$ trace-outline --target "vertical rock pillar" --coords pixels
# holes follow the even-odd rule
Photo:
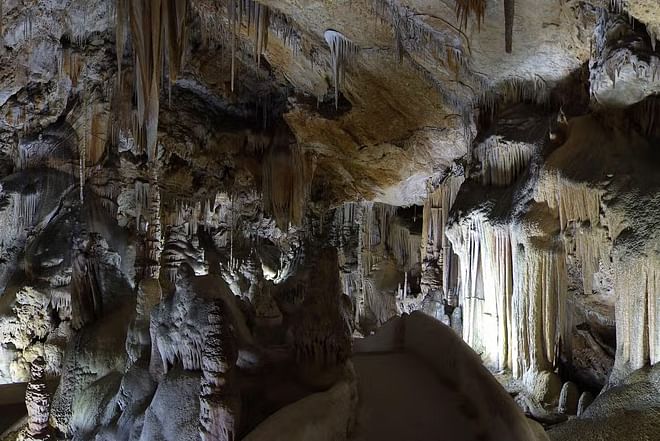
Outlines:
[[[237,432],[240,403],[233,384],[233,372],[237,359],[237,354],[230,330],[220,304],[214,303],[211,307],[208,314],[208,329],[202,355],[202,376],[200,382],[200,424],[199,428],[201,441],[234,441],[237,437]]]
[[[51,440],[49,422],[50,406],[50,398],[44,378],[46,364],[42,357],[38,357],[31,363],[31,380],[27,386],[25,400],[28,416],[28,424],[23,439],[28,440]]]

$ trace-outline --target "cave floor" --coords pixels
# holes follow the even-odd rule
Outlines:
[[[457,441],[478,439],[479,427],[459,410],[462,397],[439,382],[433,371],[421,360],[412,354],[402,352],[398,353],[358,353],[352,358],[358,378],[359,398],[358,417],[352,441]]]

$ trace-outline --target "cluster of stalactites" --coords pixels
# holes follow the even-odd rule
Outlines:
[[[520,378],[527,372],[535,372],[554,369],[560,353],[567,350],[568,340],[566,304],[567,274],[564,251],[561,242],[542,245],[529,240],[525,233],[514,230],[508,225],[492,225],[482,218],[474,217],[452,227],[449,237],[460,260],[459,291],[459,302],[463,309],[463,337],[468,344],[482,354],[486,363],[498,369],[510,368],[515,377]]]
[[[348,39],[341,33],[331,29],[327,29],[324,34],[325,39],[330,49],[331,62],[334,84],[335,102],[335,106],[338,107],[339,95],[339,87],[343,80],[346,64],[349,63],[354,56],[358,51],[357,45]]]
[[[560,355],[570,353],[570,333],[566,302],[567,280],[566,257],[560,242],[550,247],[537,247],[524,236],[515,233],[512,244],[514,273],[513,278],[512,325],[514,342],[512,356],[514,362],[512,368],[514,375],[519,377],[527,371],[555,370]]]
[[[572,182],[561,176],[557,170],[544,170],[541,175],[535,190],[534,199],[539,202],[545,202],[552,209],[557,211],[562,231],[566,229],[569,222],[587,222],[592,226],[600,225],[600,218],[602,191],[597,188],[591,187],[584,183],[578,182]]]
[[[259,2],[252,0],[226,0],[225,4],[229,31],[220,32],[229,41],[230,49],[231,80],[230,85],[232,92],[235,88],[238,52],[251,50],[241,43],[241,35],[244,31],[249,39],[252,33],[253,42],[254,60],[259,67],[262,54],[266,53],[270,31],[279,38],[285,46],[289,47],[296,56],[301,50],[302,45],[301,38],[301,32],[293,22],[285,15]],[[216,23],[210,18],[214,15],[199,10],[203,25],[202,33],[209,39],[218,33]]]
[[[199,228],[215,228],[222,226],[231,225],[233,212],[232,208],[232,199],[227,193],[217,193],[206,198],[196,201],[178,200],[174,201],[174,210],[168,210],[167,218],[164,220],[167,225],[178,227],[182,227],[186,237],[192,239],[196,236]]]
[[[407,272],[419,264],[420,256],[419,251],[421,244],[421,236],[410,233],[409,229],[401,225],[395,221],[389,228],[387,236],[387,244],[388,248],[394,257],[398,265],[402,267]]]
[[[511,311],[513,291],[513,260],[510,236],[507,228],[492,227],[481,219],[474,218],[447,231],[448,235],[459,258],[460,264],[459,281],[459,303],[463,309],[463,338],[472,348],[481,353],[485,363],[498,369],[510,368],[512,343],[511,327],[513,316]]]
[[[626,258],[618,258],[615,279],[615,290],[617,294],[616,311],[617,351],[615,361],[615,371],[623,375],[637,369],[660,362],[660,259],[644,256],[636,259]]]
[[[420,53],[425,52],[440,60],[451,70],[458,74],[461,70],[467,73],[468,58],[465,54],[463,43],[468,38],[452,25],[439,30],[430,25],[425,21],[416,16],[415,11],[396,0],[372,0],[372,9],[380,17],[392,26],[396,47],[396,55],[401,62],[405,53],[416,52]]]
[[[497,136],[493,136],[475,148],[474,153],[475,157],[482,164],[481,182],[483,185],[506,186],[514,182],[528,165],[534,152],[534,146],[526,144],[503,142]]]
[[[541,105],[547,103],[550,97],[550,89],[544,79],[537,75],[530,77],[521,77],[509,78],[488,87],[482,87],[482,93],[475,98],[474,105],[482,108],[484,112],[494,113],[498,105],[502,103],[509,103],[514,104],[524,102],[531,102]]]
[[[637,80],[643,79],[652,85],[660,80],[658,73],[660,69],[660,57],[656,51],[657,41],[657,36],[650,25],[647,29],[650,39],[650,48],[639,34],[635,33],[634,26],[621,15],[610,14],[603,9],[594,34],[594,40],[591,47],[590,78],[590,94],[597,100],[600,89],[609,87],[616,88],[618,78],[630,75],[629,69],[631,68]]]
[[[378,263],[377,259],[382,253],[377,251],[383,251],[387,248],[392,251],[399,264],[405,265],[411,262],[418,263],[416,257],[411,255],[408,246],[412,243],[410,240],[406,241],[406,233],[409,237],[409,231],[399,226],[396,232],[392,233],[392,229],[396,215],[397,207],[382,203],[372,203],[364,202],[362,206],[362,215],[360,222],[359,252],[358,257],[360,266],[359,273],[365,276],[371,274],[373,267]]]
[[[486,0],[455,0],[457,20],[462,28],[466,28],[468,24],[468,20],[471,15],[474,15],[479,29],[485,17],[487,2]]]
[[[456,12],[459,23],[462,28],[466,28],[470,15],[474,15],[479,29],[484,19],[487,6],[487,0],[455,0],[456,4]],[[505,30],[505,49],[507,53],[512,53],[513,26],[515,13],[515,0],[504,0]]]
[[[279,228],[286,230],[291,225],[301,225],[304,217],[307,203],[309,197],[314,170],[314,164],[310,157],[296,144],[276,145],[272,147],[263,164],[263,181],[262,186],[264,206],[274,218]]]
[[[445,232],[450,210],[456,199],[459,190],[465,179],[463,176],[449,176],[444,182],[429,194],[424,204],[422,218],[422,238],[420,246],[422,269],[423,290],[429,285],[441,280],[444,292],[448,295],[449,285],[449,279],[452,251]],[[442,269],[442,276],[436,278],[436,274]]]
[[[134,137],[139,140],[141,148],[148,153],[150,159],[156,158],[157,132],[160,103],[160,86],[163,74],[163,66],[166,60],[168,64],[168,77],[170,86],[175,81],[182,64],[186,42],[186,13],[188,6],[188,0],[117,0],[116,38],[119,75],[121,80],[121,67],[125,46],[125,37],[129,30],[134,53],[135,93],[137,100],[136,123]]]

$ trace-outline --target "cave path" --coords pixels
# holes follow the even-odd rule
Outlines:
[[[382,352],[380,353],[356,353],[352,359],[358,379],[359,401],[356,425],[351,441],[471,441],[479,439],[477,435],[479,427],[460,410],[460,405],[464,400],[448,386],[442,384],[426,363],[415,355],[407,352]]]

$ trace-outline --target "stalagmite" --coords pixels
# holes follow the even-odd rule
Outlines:
[[[208,314],[208,329],[205,338],[201,362],[202,376],[200,382],[200,436],[202,441],[233,441],[238,437],[240,402],[236,392],[236,385],[234,381],[234,371],[237,358],[237,353],[232,340],[232,335],[222,308],[216,303],[211,308]]]
[[[48,387],[44,380],[45,368],[46,366],[43,357],[37,357],[31,364],[31,379],[27,387],[25,401],[28,414],[28,424],[25,430],[24,440],[48,440],[52,439],[49,426],[50,404],[50,395],[48,391]]]
[[[72,316],[73,327],[78,329],[87,324],[100,316],[103,309],[103,303],[101,289],[98,278],[98,272],[94,250],[94,236],[90,235],[88,242],[84,243],[80,238],[74,246],[74,256],[72,265],[71,286]]]
[[[339,87],[343,80],[345,68],[358,51],[358,47],[339,32],[331,29],[325,31],[324,36],[327,43],[330,48],[331,64],[333,75],[335,99],[335,107],[338,108],[339,96]]]
[[[145,269],[145,277],[150,278],[158,279],[160,275],[160,264],[162,248],[163,248],[162,239],[161,214],[161,200],[159,182],[159,166],[157,162],[149,169],[150,179],[148,198],[148,225],[146,233],[146,251],[147,265]]]

